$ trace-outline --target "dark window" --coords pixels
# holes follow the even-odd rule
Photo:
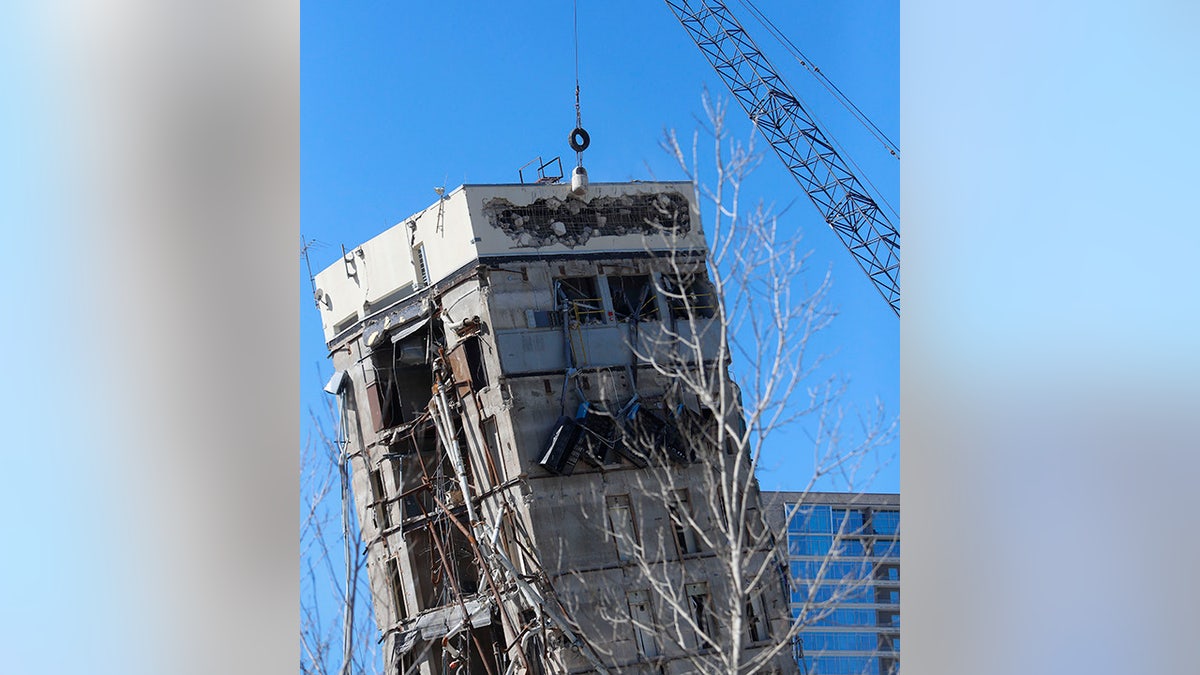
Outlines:
[[[659,319],[656,296],[650,275],[632,275],[630,276],[611,276],[607,278],[615,316],[618,321],[650,321]]]
[[[696,533],[692,525],[692,515],[688,491],[684,489],[676,491],[675,499],[669,505],[670,518],[674,531],[675,538],[680,555],[699,552],[699,544]]]
[[[387,562],[387,576],[389,589],[392,595],[394,614],[397,620],[403,620],[407,618],[407,614],[404,602],[404,594],[397,559],[392,559]]]
[[[629,495],[613,495],[606,498],[610,528],[615,542],[619,561],[625,561],[633,559],[638,546]]]
[[[505,464],[503,455],[500,435],[496,418],[492,416],[483,420],[482,425],[485,444],[491,459],[491,466],[489,470],[495,485],[499,485],[506,480]]]
[[[889,563],[880,563],[877,567],[875,571],[874,577],[879,580],[900,581],[900,572],[898,564],[887,562]]]
[[[466,338],[449,353],[449,362],[456,381],[467,387],[473,392],[478,392],[489,384],[481,340],[475,336]]]
[[[604,309],[595,277],[571,277],[556,280],[556,305],[560,310],[566,308],[569,320],[581,324],[589,324],[604,323]]]
[[[466,354],[473,390],[477,391],[488,384],[488,377],[486,369],[480,340],[475,336],[464,341],[464,347]]]
[[[386,492],[384,488],[381,476],[381,472],[377,469],[371,469],[368,474],[372,495],[374,517],[377,528],[382,530],[390,528],[392,524],[387,502]]]
[[[714,640],[716,636],[713,631],[714,625],[712,621],[708,587],[706,582],[686,584],[686,590],[688,597],[690,612],[698,632],[696,636],[696,648],[706,648],[709,644],[705,639]]]
[[[374,430],[379,431],[409,422],[417,418],[424,410],[429,401],[432,387],[432,373],[425,363],[424,350],[425,333],[411,337],[398,344],[386,343],[376,348],[371,356],[376,380],[368,385],[368,396]]]
[[[716,298],[711,285],[702,272],[674,277],[663,277],[664,291],[674,319],[703,318],[712,318],[716,311]]]
[[[758,642],[769,638],[769,634],[761,596],[759,595],[753,595],[746,601],[746,614],[747,636],[751,643]]]

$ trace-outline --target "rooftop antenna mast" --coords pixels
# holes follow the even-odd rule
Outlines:
[[[321,247],[325,245],[316,239],[308,240],[302,235],[300,237],[301,250],[300,252],[306,264],[314,299],[319,307],[322,303],[323,299],[323,295],[318,289],[315,283],[315,277],[312,271],[309,253],[309,249],[313,247]]]

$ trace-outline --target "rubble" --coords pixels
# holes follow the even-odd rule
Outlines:
[[[526,206],[517,206],[501,196],[484,202],[484,213],[490,224],[502,230],[520,246],[536,248],[557,244],[572,248],[583,245],[596,236],[621,236],[629,234],[688,233],[691,227],[689,201],[677,191],[645,194],[627,194],[614,197],[604,196],[587,201],[576,199],[563,200],[553,197],[538,199]]]

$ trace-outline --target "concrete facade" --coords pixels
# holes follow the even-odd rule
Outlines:
[[[594,184],[579,198],[564,185],[470,185],[459,187],[431,206],[350,251],[315,278],[327,345],[336,371],[326,390],[338,396],[377,621],[385,646],[386,673],[695,673],[689,653],[731,643],[730,631],[701,618],[709,643],[694,634],[696,625],[663,620],[677,609],[650,577],[675,578],[679,598],[700,617],[732,590],[714,552],[697,543],[716,517],[705,498],[705,466],[697,454],[720,451],[682,432],[712,416],[693,392],[682,391],[670,370],[707,368],[726,373],[705,265],[705,242],[690,183]],[[779,584],[768,584],[744,600],[750,620],[738,630],[742,647],[753,654],[787,629],[787,601]],[[788,651],[773,660],[765,672],[796,672]],[[778,552],[765,548],[747,554],[774,559]],[[751,499],[758,499],[754,480],[744,480]],[[723,374],[716,386],[735,389]]]

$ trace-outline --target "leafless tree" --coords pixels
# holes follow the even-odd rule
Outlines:
[[[301,590],[300,671],[305,675],[369,675],[380,672],[381,661],[376,640],[378,632],[371,615],[370,588],[365,571],[366,557],[362,547],[351,491],[349,458],[341,434],[337,406],[328,401],[322,413],[310,412],[307,438],[301,454],[301,519],[300,530],[302,578]]]
[[[686,654],[694,672],[742,674],[777,671],[791,663],[801,630],[822,617],[867,582],[858,575],[829,580],[837,589],[832,595],[807,597],[797,618],[789,614],[789,581],[781,543],[786,542],[786,521],[765,518],[756,478],[768,443],[790,443],[794,460],[812,463],[804,494],[831,477],[848,489],[867,484],[880,466],[879,451],[894,438],[897,423],[878,405],[851,434],[840,398],[845,388],[839,377],[823,375],[824,356],[813,352],[814,339],[835,316],[828,303],[829,273],[812,272],[798,241],[762,201],[746,205],[744,185],[761,158],[751,143],[734,142],[726,125],[726,105],[704,97],[706,123],[686,148],[674,131],[667,131],[662,145],[692,181],[703,215],[710,248],[704,265],[685,255],[669,255],[669,271],[655,281],[672,310],[649,347],[630,339],[639,362],[648,363],[667,386],[663,402],[643,419],[634,416],[619,441],[628,453],[643,456],[645,468],[637,474],[638,493],[656,498],[669,526],[637,528],[618,504],[598,526],[615,541],[620,555],[646,591],[645,597],[593,599],[616,625],[632,624],[652,653]],[[715,171],[710,180],[699,174],[702,138],[711,142]],[[831,576],[833,567],[822,563],[817,578]],[[840,555],[835,543],[829,561]]]
[[[875,409],[854,434],[847,433],[839,401],[843,388],[839,378],[821,376],[823,361],[809,346],[834,317],[827,301],[829,274],[810,275],[806,257],[764,204],[743,205],[743,185],[760,160],[751,143],[733,143],[725,125],[725,107],[705,99],[708,126],[694,136],[688,152],[672,132],[663,145],[693,182],[708,234],[707,258],[694,257],[682,245],[657,253],[652,288],[641,284],[650,275],[608,276],[615,313],[622,314],[632,351],[626,386],[598,401],[597,409],[628,395],[613,409],[577,419],[593,470],[624,486],[608,495],[600,480],[588,487],[604,515],[581,514],[614,543],[625,583],[613,588],[590,588],[595,571],[573,570],[575,584],[556,572],[555,552],[523,546],[522,523],[504,485],[497,483],[476,517],[471,496],[488,482],[486,442],[477,438],[478,406],[470,392],[471,372],[457,374],[440,358],[433,362],[435,396],[404,433],[427,428],[437,442],[412,454],[411,464],[428,454],[440,478],[435,487],[422,467],[431,506],[468,554],[437,544],[428,558],[466,617],[465,600],[495,602],[502,622],[520,629],[516,645],[509,645],[504,672],[559,672],[587,666],[561,660],[562,652],[576,651],[599,672],[621,672],[636,659],[640,666],[686,659],[697,673],[794,672],[793,647],[801,628],[830,610],[860,582],[846,580],[832,597],[810,597],[796,620],[788,613],[789,581],[779,544],[786,536],[765,517],[756,479],[767,445],[794,431],[808,435],[797,452],[813,465],[806,492],[831,475],[850,486],[860,484],[875,452],[893,437],[895,424]],[[349,485],[351,459],[339,434],[313,419],[314,440],[306,450],[304,541],[306,566],[302,672],[346,675],[378,666],[380,655],[357,651],[375,644],[369,606],[371,601]],[[554,288],[568,352],[581,318],[576,305],[595,295],[557,281]],[[702,137],[712,141],[714,176],[706,182],[696,171]],[[650,291],[666,300],[667,314],[639,329],[639,312],[655,304]],[[653,528],[635,518],[632,511],[648,499],[659,519]],[[579,393],[579,371],[568,365],[561,404],[573,388]],[[664,197],[662,223],[679,222],[678,204]],[[473,581],[470,594],[449,582],[468,567]],[[467,630],[421,647],[444,650],[449,638],[466,640]],[[403,486],[398,484],[377,499],[395,501]],[[445,325],[465,330],[479,326],[445,318]],[[467,505],[466,520],[447,504]],[[687,235],[664,225],[664,236]],[[518,600],[532,611],[517,614]]]

